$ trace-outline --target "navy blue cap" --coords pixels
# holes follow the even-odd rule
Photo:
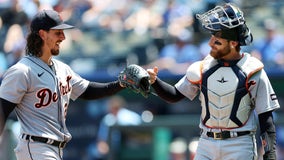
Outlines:
[[[32,32],[37,32],[41,29],[45,30],[56,29],[70,29],[74,28],[74,26],[67,24],[64,23],[58,12],[57,12],[53,10],[43,10],[39,12],[38,12],[32,20],[31,23],[30,27]]]

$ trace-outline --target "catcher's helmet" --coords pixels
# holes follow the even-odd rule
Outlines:
[[[217,32],[223,32],[222,36],[220,37],[231,40],[239,41],[240,45],[247,45],[251,43],[253,38],[251,33],[249,29],[245,23],[246,22],[242,12],[239,8],[234,5],[230,3],[226,3],[225,5],[221,6],[217,6],[214,8],[202,14],[197,14],[196,16],[201,22],[203,27],[208,30],[212,32],[213,35]]]

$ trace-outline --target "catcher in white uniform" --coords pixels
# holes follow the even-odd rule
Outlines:
[[[7,70],[3,77],[2,83],[0,89],[0,119],[0,134],[9,115],[14,109],[21,126],[21,133],[19,142],[15,150],[17,160],[59,160],[63,159],[63,149],[71,137],[65,123],[67,110],[70,99],[74,100],[78,98],[87,99],[96,99],[112,95],[125,88],[120,85],[119,81],[115,81],[106,83],[90,82],[82,78],[71,70],[69,66],[53,58],[59,54],[60,44],[65,38],[63,30],[73,28],[73,26],[64,23],[57,12],[52,10],[45,10],[38,13],[31,22],[30,31],[27,39],[26,54],[28,55],[23,58],[16,64]]]
[[[263,160],[276,160],[276,135],[272,112],[276,109],[280,107],[276,96],[261,62],[247,53],[240,53],[240,46],[244,46],[252,43],[252,36],[240,9],[232,4],[228,3],[221,6],[217,6],[203,14],[198,14],[197,17],[201,22],[204,28],[210,31],[212,35],[209,42],[211,49],[210,54],[204,60],[193,63],[187,70],[186,74],[173,86],[163,81],[157,77],[158,72],[158,68],[148,69],[152,85],[158,95],[165,100],[169,102],[176,102],[186,97],[192,100],[198,95],[201,103],[202,111],[200,121],[201,134],[195,158],[195,160],[253,160],[257,159],[257,152],[255,135],[258,123],[257,118],[259,119],[259,123],[264,151]]]

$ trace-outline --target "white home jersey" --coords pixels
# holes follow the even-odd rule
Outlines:
[[[218,61],[209,56],[202,61],[196,62],[189,67],[186,74],[175,86],[180,92],[190,99],[192,99],[199,94],[202,110],[200,122],[200,126],[203,130],[217,132],[221,130],[246,131],[256,131],[257,126],[256,115],[255,113],[260,114],[280,107],[269,80],[263,68],[263,64],[245,52],[241,60],[232,62],[226,62]]]

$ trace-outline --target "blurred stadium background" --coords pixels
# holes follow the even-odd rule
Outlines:
[[[207,54],[208,48],[204,47],[207,41],[208,34],[203,32],[195,18],[195,13],[201,13],[221,3],[228,2],[236,3],[244,12],[247,22],[253,33],[255,42],[261,41],[265,42],[267,28],[276,29],[278,36],[283,37],[284,13],[284,0],[155,0],[0,0],[0,76],[10,66],[15,63],[24,55],[25,39],[27,28],[32,17],[39,9],[52,8],[62,13],[62,18],[71,24],[76,26],[76,29],[66,31],[66,40],[62,43],[60,56],[56,57],[70,65],[80,76],[93,81],[104,82],[117,79],[117,74],[128,64],[134,63],[145,66],[158,59],[163,47],[173,42],[174,37],[183,37],[183,36],[199,49],[198,57],[202,57]],[[120,160],[190,160],[194,155],[191,149],[195,147],[196,137],[200,136],[198,126],[200,109],[198,100],[191,101],[185,100],[175,104],[168,104],[152,94],[147,99],[128,90],[118,93],[128,102],[125,107],[141,115],[143,122],[139,125],[114,125],[110,127],[110,135],[114,132],[119,131],[122,137],[118,147],[110,146],[110,152],[105,159]],[[73,138],[65,149],[64,160],[95,160],[93,156],[100,122],[107,113],[107,98],[94,101],[84,101],[78,100],[70,104],[67,121],[68,126]],[[279,50],[271,60],[265,61],[266,69],[279,100],[281,107],[284,103],[284,41],[278,40]],[[13,113],[6,125],[6,131],[0,140],[0,160],[11,160],[15,159],[13,151],[17,140],[18,126],[15,115]],[[283,107],[275,112],[275,117],[278,137],[277,142],[279,160],[284,160],[284,128]],[[159,77],[173,84],[183,75],[168,68],[160,72]],[[246,52],[253,52],[257,48],[253,45],[243,48]],[[113,139],[109,136],[108,141],[110,145]]]

